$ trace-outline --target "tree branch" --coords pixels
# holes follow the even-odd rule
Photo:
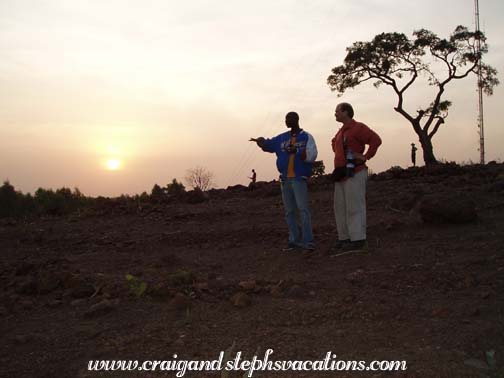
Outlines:
[[[403,109],[403,96],[401,92],[399,92],[395,91],[398,93],[398,105],[393,109],[400,114],[405,118],[413,125],[415,124],[415,119],[408,113]]]
[[[445,124],[443,123],[445,122],[443,117],[438,117],[435,125],[433,129],[428,135],[429,139],[433,139],[432,138],[436,133],[438,130],[441,124]]]
[[[436,116],[438,111],[438,107],[441,100],[441,97],[444,92],[444,85],[451,80],[451,78],[447,78],[443,83],[439,84],[439,90],[434,101],[432,105],[432,111],[423,128],[426,133],[428,133],[431,124]]]
[[[479,60],[477,60],[466,72],[460,75],[455,75],[454,74],[453,79],[460,79],[464,78],[468,76],[470,72],[475,72],[475,68],[478,66]]]

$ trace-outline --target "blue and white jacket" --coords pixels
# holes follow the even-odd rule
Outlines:
[[[317,157],[317,149],[314,138],[307,132],[303,130],[300,130],[297,136],[295,145],[296,151],[294,161],[294,171],[296,179],[305,179],[312,175],[312,164]],[[278,170],[280,173],[280,179],[284,181],[287,177],[287,173],[289,161],[289,151],[291,140],[291,131],[287,131],[271,139],[265,139],[262,149],[267,152],[276,153],[277,157],[276,165]]]

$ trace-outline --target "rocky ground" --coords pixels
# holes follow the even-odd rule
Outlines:
[[[172,360],[175,353],[179,359],[211,360],[234,344],[233,354],[241,350],[246,357],[261,356],[271,347],[274,360],[319,360],[330,351],[343,361],[406,360],[406,372],[257,372],[253,377],[503,377],[504,365],[504,165],[497,164],[470,167],[442,166],[436,169],[392,169],[370,179],[368,187],[368,230],[369,254],[332,257],[328,254],[336,236],[332,207],[331,183],[324,176],[311,182],[311,208],[318,249],[313,253],[282,253],[287,237],[278,183],[260,183],[254,192],[237,188],[212,192],[206,202],[195,204],[176,202],[135,208],[116,205],[63,217],[52,217],[22,221],[10,219],[0,221],[1,277],[0,308],[0,377],[175,377],[175,372],[87,372],[88,360]],[[225,377],[227,372],[188,372],[187,377]]]

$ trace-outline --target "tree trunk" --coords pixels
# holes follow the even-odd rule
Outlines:
[[[426,166],[431,166],[439,163],[438,162],[434,155],[432,142],[431,137],[424,129],[420,124],[420,120],[422,117],[423,113],[416,118],[412,117],[407,113],[399,106],[394,109],[398,112],[409,121],[418,137],[423,151],[424,162]]]
[[[430,166],[435,164],[439,164],[433,152],[433,147],[431,139],[427,134],[427,133],[422,130],[419,131],[421,132],[417,132],[419,139],[423,152],[423,156],[424,162],[426,166]]]

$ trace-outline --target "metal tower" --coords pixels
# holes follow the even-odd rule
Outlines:
[[[479,37],[476,42],[477,53],[480,57],[478,64],[478,73],[477,71],[478,80],[478,129],[480,140],[480,145],[479,149],[480,153],[480,164],[485,164],[484,132],[483,109],[483,94],[482,81],[481,58],[481,43]],[[479,1],[475,0],[475,24],[476,32],[480,32],[479,19]]]

